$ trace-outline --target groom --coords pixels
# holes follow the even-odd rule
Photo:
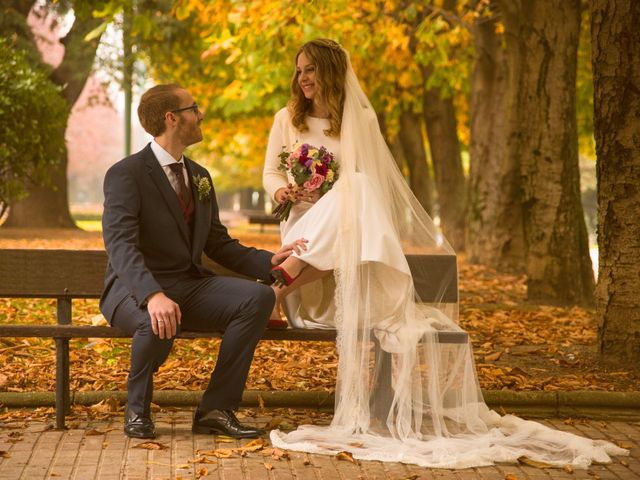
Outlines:
[[[269,281],[271,267],[282,262],[293,252],[305,248],[303,240],[284,246],[276,253],[246,247],[230,237],[219,219],[219,212],[210,176],[206,169],[182,155],[185,148],[202,140],[200,125],[204,116],[189,93],[178,85],[156,85],[142,96],[138,110],[141,125],[155,138],[144,149],[118,162],[108,170],[104,182],[103,238],[109,258],[100,308],[109,323],[132,335],[130,372],[128,379],[128,404],[125,413],[124,433],[131,438],[155,438],[155,429],[150,414],[153,386],[153,375],[167,358],[175,337],[181,329],[197,331],[224,331],[217,362],[194,418],[192,430],[197,433],[217,433],[239,438],[260,436],[265,431],[240,424],[233,412],[239,405],[255,348],[264,330],[275,302],[273,288],[257,282],[215,275],[201,264],[202,253],[228,268],[251,277]]]

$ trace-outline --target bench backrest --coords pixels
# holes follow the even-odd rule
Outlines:
[[[107,256],[105,250],[45,250],[23,249],[0,249],[0,297],[19,297],[52,298],[66,297],[75,298],[98,298],[102,292]],[[441,301],[453,303],[458,300],[457,265],[455,255],[407,255],[407,259],[412,272],[417,293],[423,302]],[[238,275],[203,256],[203,263],[218,274],[236,276]]]

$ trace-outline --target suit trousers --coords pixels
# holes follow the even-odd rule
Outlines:
[[[256,346],[263,333],[275,303],[275,296],[271,288],[258,282],[223,276],[189,277],[181,279],[169,288],[165,288],[164,293],[179,305],[183,317],[177,331],[219,331],[223,332],[218,358],[209,383],[200,403],[200,409],[206,411],[214,409],[236,409],[240,402]],[[127,297],[116,307],[111,324],[132,335],[130,372],[128,378],[128,408],[138,415],[149,416],[153,390],[153,376],[169,355],[174,339],[161,339],[152,332],[150,316],[146,307],[137,306],[132,297]]]

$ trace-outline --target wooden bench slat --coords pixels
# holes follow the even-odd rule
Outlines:
[[[248,224],[274,225],[278,225],[282,222],[276,218],[272,215],[262,214],[252,214],[248,216]]]
[[[131,338],[125,332],[115,327],[104,326],[74,325],[0,325],[0,337],[16,337],[75,338]],[[336,338],[336,331],[332,329],[302,329],[290,328],[285,330],[266,330],[262,336],[263,340],[317,341],[335,342]],[[466,332],[444,331],[438,334],[440,343],[462,344],[467,342],[468,336]],[[222,337],[222,332],[204,332],[182,331],[178,337],[184,339],[209,338],[218,338]]]
[[[0,251],[0,297],[39,298],[99,298],[103,288],[107,256],[105,250],[30,250],[9,249]],[[457,266],[455,255],[406,255],[408,263],[413,274],[416,291],[422,302],[441,302],[455,303],[458,299]],[[203,264],[220,275],[243,277],[204,257]]]

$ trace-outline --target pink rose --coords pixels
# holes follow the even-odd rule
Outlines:
[[[304,188],[308,191],[310,192],[315,190],[319,188],[323,183],[325,179],[325,177],[319,174],[315,173],[314,173],[310,179],[303,184]]]

